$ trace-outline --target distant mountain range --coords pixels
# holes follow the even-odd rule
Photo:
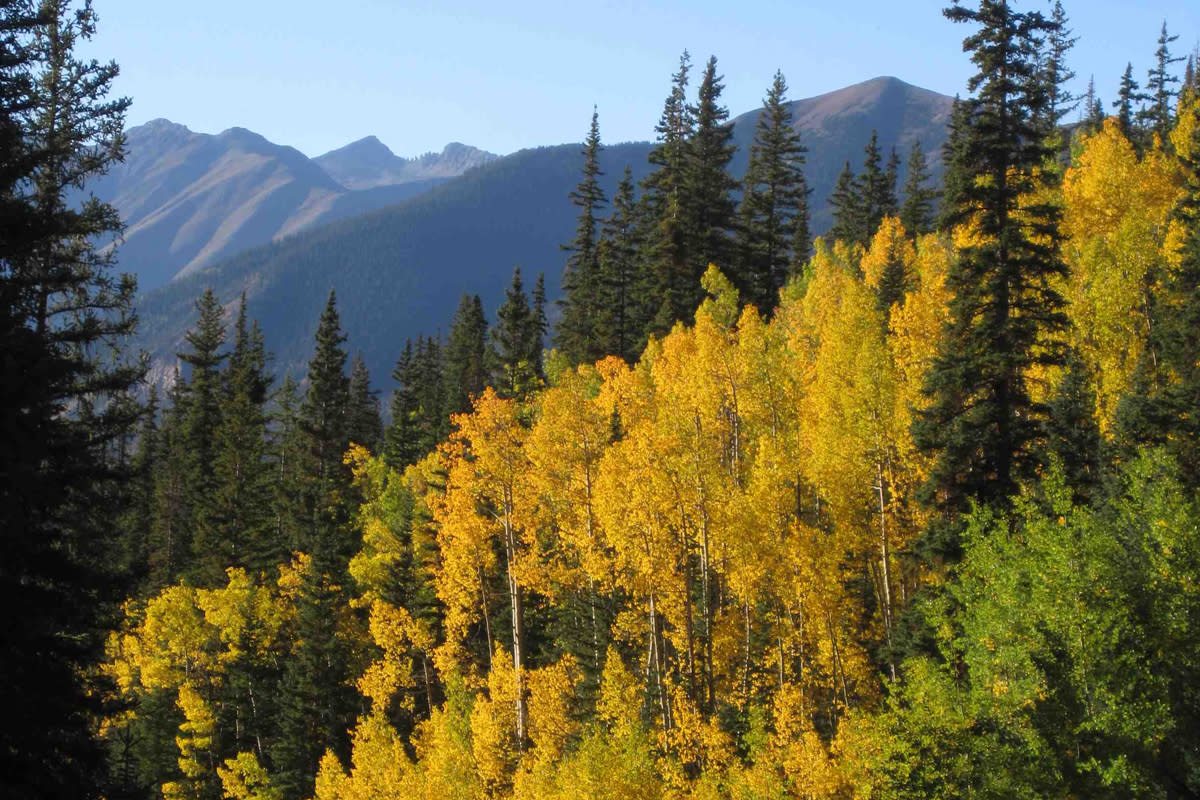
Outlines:
[[[537,272],[546,272],[548,293],[557,298],[564,256],[558,246],[572,236],[576,213],[567,196],[579,180],[582,158],[578,144],[533,149],[494,159],[448,147],[439,157],[467,171],[450,179],[410,166],[426,159],[401,160],[371,137],[307,162],[314,187],[324,175],[323,190],[349,196],[419,185],[421,191],[397,203],[319,226],[298,209],[313,207],[300,202],[292,219],[300,233],[251,248],[222,261],[190,262],[177,278],[142,297],[139,307],[142,320],[141,344],[152,354],[161,376],[173,363],[185,330],[193,323],[192,303],[207,286],[232,308],[241,292],[247,293],[250,313],[262,323],[278,372],[299,375],[311,351],[317,319],[330,289],[336,289],[350,348],[363,354],[377,385],[390,386],[387,377],[408,336],[445,333],[461,293],[479,293],[492,319],[516,265],[532,280]],[[827,200],[846,159],[858,170],[871,131],[877,129],[884,152],[894,146],[905,156],[913,141],[921,140],[936,180],[941,174],[940,153],[953,99],[889,78],[879,78],[818,97],[794,101],[791,108],[808,151],[806,173],[810,188],[814,232],[824,232],[832,220]],[[601,160],[608,196],[627,164],[639,180],[648,172],[649,143],[606,146]],[[740,149],[730,168],[737,176],[743,173],[758,109],[735,118],[734,133]],[[431,175],[409,184],[374,184],[406,174]],[[296,160],[295,175],[306,165]],[[430,187],[420,181],[442,181]]]
[[[376,148],[361,148],[366,139],[314,160],[292,148],[278,145],[244,128],[233,128],[216,135],[196,133],[181,125],[160,118],[127,131],[127,160],[87,186],[88,191],[117,208],[127,227],[119,253],[122,269],[138,276],[140,291],[149,291],[180,275],[204,268],[251,247],[279,239],[308,228],[397,203],[496,157],[475,148],[451,143],[442,154],[429,154],[413,160],[400,159],[372,136]],[[374,179],[341,179],[362,175]]]

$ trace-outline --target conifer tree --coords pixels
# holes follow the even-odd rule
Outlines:
[[[383,436],[378,397],[370,388],[370,378],[368,369],[360,354],[356,354],[351,363],[348,391],[347,432],[349,441],[363,446],[372,451],[376,450]]]
[[[532,367],[536,378],[545,380],[543,357],[545,341],[549,328],[546,310],[547,302],[544,273],[539,273],[535,286],[531,294],[531,328],[527,360]],[[603,266],[599,252],[599,243],[598,241],[597,269],[597,281],[602,309],[605,301]],[[598,318],[604,314],[602,310]]]
[[[959,218],[959,212],[968,183],[971,179],[966,161],[967,155],[968,132],[971,125],[972,109],[971,103],[956,96],[952,106],[947,139],[942,146],[942,160],[944,169],[939,209],[937,217],[937,228],[941,231],[949,231]]]
[[[720,105],[720,97],[723,89],[722,76],[717,75],[717,59],[711,56],[705,66],[698,89],[697,102],[693,110],[695,127],[686,149],[684,184],[684,199],[685,249],[692,268],[690,292],[692,302],[683,318],[689,320],[704,294],[698,283],[708,264],[718,264],[729,270],[732,260],[732,241],[729,234],[734,229],[736,209],[733,194],[739,184],[729,173],[728,166],[736,150],[728,109]]]
[[[186,497],[186,483],[188,476],[188,457],[184,435],[187,407],[184,382],[177,367],[168,392],[168,403],[162,415],[162,424],[158,436],[158,450],[155,456],[156,469],[153,481],[153,508],[148,556],[148,571],[147,590],[156,590],[177,580],[191,562],[192,525]]]
[[[433,337],[419,338],[417,347],[414,353],[414,378],[419,409],[417,426],[419,454],[423,455],[429,452],[446,437],[450,429],[449,416],[452,412],[447,406],[446,370],[448,366],[440,340]],[[482,310],[478,305],[475,309],[482,322]],[[482,327],[486,334],[486,322]]]
[[[151,531],[154,523],[155,479],[159,446],[159,403],[157,385],[151,385],[136,441],[136,450],[131,463],[131,494],[129,508],[122,520],[122,553],[123,569],[135,594],[139,594],[144,590],[149,574]]]
[[[523,398],[535,387],[537,376],[536,367],[530,360],[539,340],[538,327],[523,286],[520,269],[516,268],[504,302],[497,313],[497,321],[491,332],[498,372],[495,384],[502,396]]]
[[[1090,134],[1099,131],[1106,116],[1102,102],[1096,94],[1094,76],[1089,78],[1088,88],[1084,100],[1084,116],[1082,124],[1083,130]]]
[[[927,161],[919,140],[915,140],[911,149],[907,164],[907,176],[904,191],[904,201],[899,213],[899,219],[910,236],[915,238],[931,231],[933,227],[934,207],[937,191],[926,185],[931,176],[928,170]]]
[[[865,213],[858,183],[849,161],[846,161],[843,169],[838,178],[829,201],[832,211],[834,223],[828,234],[831,239],[852,244],[864,241],[866,237],[864,223]]]
[[[563,275],[563,298],[560,302],[562,313],[556,337],[559,348],[572,363],[591,362],[604,355],[598,348],[597,321],[603,304],[597,235],[598,214],[607,200],[598,180],[603,174],[599,166],[599,155],[602,149],[598,124],[598,113],[594,110],[582,153],[584,157],[583,178],[569,198],[579,210],[575,238],[562,248],[570,253]]]
[[[0,600],[6,609],[0,631],[4,651],[0,665],[0,796],[97,798],[105,789],[105,763],[93,735],[108,691],[95,670],[121,589],[116,570],[118,519],[127,504],[127,470],[110,454],[137,424],[137,410],[123,400],[145,373],[140,363],[132,363],[119,351],[135,328],[133,278],[114,274],[115,253],[100,246],[121,228],[116,210],[94,198],[81,198],[77,188],[122,159],[124,116],[129,100],[109,97],[117,64],[83,59],[79,51],[94,34],[96,18],[90,7],[61,2],[0,2],[0,354],[0,431]]]
[[[272,456],[273,490],[272,515],[272,538],[281,555],[304,550],[310,546],[307,538],[308,520],[304,507],[304,494],[306,490],[306,445],[300,423],[301,389],[291,375],[287,375],[275,396],[269,450]]]
[[[957,202],[956,221],[973,223],[982,240],[962,248],[946,279],[953,294],[945,339],[925,383],[931,406],[921,413],[913,432],[919,447],[938,457],[925,491],[932,503],[951,513],[966,511],[970,502],[1004,506],[1022,480],[1033,476],[1044,461],[1045,404],[1032,398],[1028,382],[1030,370],[1064,363],[1064,301],[1053,286],[1067,273],[1060,256],[1059,209],[1030,197],[1052,176],[1038,169],[1048,156],[1048,145],[1037,134],[1037,120],[1048,104],[1045,83],[1037,79],[1032,44],[1052,26],[1036,12],[1017,13],[1003,0],[981,0],[977,11],[956,5],[944,12],[949,19],[978,27],[963,43],[978,70],[968,84],[974,95],[959,157],[967,177]],[[955,543],[948,542],[945,552],[956,553]]]
[[[224,388],[220,425],[216,433],[214,508],[215,551],[202,554],[202,560],[210,564],[205,571],[206,582],[221,583],[226,567],[237,566],[266,572],[281,560],[284,550],[274,538],[270,509],[271,489],[270,465],[267,461],[267,417],[265,407],[270,381],[265,372],[267,359],[261,333],[256,325],[248,322],[245,298],[243,294],[235,324],[234,345],[223,379]]]
[[[487,323],[479,295],[469,296],[464,293],[454,318],[445,351],[445,386],[444,390],[445,414],[450,415],[467,411],[471,408],[472,398],[477,397],[489,383],[489,373],[487,359]]]
[[[677,319],[685,319],[694,309],[695,282],[689,254],[686,250],[684,216],[687,212],[685,174],[688,168],[688,144],[694,130],[694,116],[686,95],[691,58],[686,50],[681,55],[679,69],[672,77],[672,86],[655,129],[658,143],[648,156],[648,160],[655,168],[643,183],[641,220],[643,224],[647,270],[653,275],[653,312],[649,315],[648,332],[665,333]]]
[[[423,454],[419,449],[418,419],[420,408],[416,382],[416,359],[412,340],[408,339],[392,373],[392,379],[398,384],[392,395],[390,406],[391,422],[386,431],[383,455],[389,466],[399,471],[416,462]],[[423,339],[417,346],[423,348]]]
[[[601,283],[604,299],[602,303],[598,330],[605,353],[619,356],[631,363],[640,351],[647,322],[647,297],[650,288],[642,270],[637,251],[637,213],[631,169],[627,164],[613,199],[612,213],[602,224],[600,243]]]
[[[1134,124],[1142,116],[1140,108],[1135,108],[1135,104],[1140,104],[1150,98],[1139,90],[1140,86],[1133,76],[1132,63],[1127,63],[1126,69],[1122,76],[1119,87],[1117,100],[1112,105],[1117,111],[1118,124],[1122,133],[1132,142],[1136,145],[1140,143],[1141,138],[1139,128]]]
[[[1068,27],[1068,18],[1060,0],[1055,0],[1050,20],[1050,26],[1044,44],[1045,49],[1042,72],[1048,95],[1044,126],[1047,133],[1052,133],[1066,115],[1078,107],[1079,99],[1070,92],[1068,85],[1075,77],[1075,73],[1068,66],[1067,57],[1078,39]]]
[[[1171,73],[1171,65],[1185,61],[1182,56],[1176,57],[1171,55],[1170,44],[1178,40],[1178,35],[1169,36],[1166,21],[1163,21],[1155,55],[1155,64],[1148,72],[1145,98],[1148,104],[1138,116],[1141,122],[1165,143],[1173,122],[1173,100],[1179,96],[1179,91],[1171,86],[1180,83],[1180,78]]]
[[[768,315],[774,307],[779,289],[785,284],[792,262],[806,260],[810,245],[808,190],[803,171],[806,149],[794,127],[791,112],[786,99],[787,86],[783,74],[777,71],[764,102],[764,109],[756,122],[755,139],[750,151],[740,212],[738,265],[734,272],[741,297]]]
[[[196,326],[184,336],[189,350],[177,355],[190,369],[184,389],[186,393],[186,413],[182,420],[182,445],[186,464],[183,488],[193,551],[190,573],[205,586],[222,579],[226,556],[219,538],[215,516],[217,431],[221,423],[222,382],[221,365],[228,355],[220,351],[225,341],[224,311],[210,288],[195,302],[198,315]]]
[[[862,217],[855,227],[861,238],[855,242],[866,247],[874,236],[885,216],[896,213],[896,184],[898,167],[889,162],[889,169],[882,168],[882,157],[878,143],[878,132],[873,130],[871,137],[864,150],[864,170],[857,178],[857,193]],[[895,153],[891,155],[894,163]]]

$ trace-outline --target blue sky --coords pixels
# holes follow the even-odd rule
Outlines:
[[[942,19],[943,0],[847,0],[840,2],[745,0],[637,3],[608,0],[597,2],[452,0],[443,4],[374,0],[206,0],[200,4],[166,0],[94,0],[101,26],[88,54],[121,64],[116,90],[133,98],[131,126],[162,116],[204,133],[242,126],[313,156],[373,133],[400,155],[411,156],[460,140],[498,153],[582,139],[594,103],[599,107],[602,136],[608,142],[650,139],[681,50],[688,48],[696,65],[715,54],[725,78],[724,100],[734,115],[757,107],[776,68],[784,70],[793,99],[818,94],[883,74],[950,95],[963,90],[971,69],[960,43],[968,29]],[[1200,37],[1200,4],[1194,0],[1139,0],[1090,0],[1064,0],[1078,42],[1071,60],[1081,90],[1094,72],[1100,96],[1110,101],[1127,60],[1143,83],[1163,18],[1179,37],[1177,52],[1191,52]],[[1018,8],[1050,10],[1048,0],[1023,0]]]

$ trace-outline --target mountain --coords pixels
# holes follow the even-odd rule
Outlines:
[[[250,250],[214,266],[189,273],[143,298],[139,309],[143,324],[141,340],[163,371],[172,363],[185,330],[194,321],[193,300],[209,286],[232,308],[239,294],[246,291],[250,313],[261,321],[279,373],[301,374],[310,352],[317,320],[330,288],[336,290],[350,348],[363,354],[377,385],[390,386],[387,377],[408,336],[445,333],[462,292],[479,293],[492,320],[515,266],[520,266],[529,283],[544,270],[550,297],[557,297],[564,257],[559,245],[572,237],[576,211],[567,198],[581,176],[580,144],[525,150],[490,162],[397,205],[302,232],[290,238]],[[936,177],[940,172],[939,153],[953,99],[886,77],[792,104],[798,127],[809,148],[807,170],[816,233],[827,229],[830,217],[826,200],[847,157],[858,169],[872,129],[878,129],[884,153],[895,144],[904,156],[913,139],[921,139]],[[630,165],[637,180],[647,174],[650,143],[607,145],[601,157],[604,189],[610,198],[624,165]],[[735,119],[735,138],[741,148],[731,167],[737,175],[743,171],[758,109]]]
[[[864,150],[872,130],[877,130],[885,163],[891,147],[895,147],[901,158],[900,190],[905,179],[904,168],[913,142],[920,140],[934,178],[940,180],[942,172],[941,149],[947,137],[953,98],[908,84],[894,77],[879,77],[868,81],[811,98],[792,101],[789,105],[795,124],[808,151],[805,175],[811,190],[812,230],[819,234],[832,226],[832,213],[827,201],[847,160],[856,172],[861,171]],[[731,164],[731,171],[740,176],[745,170],[756,121],[763,110],[759,109],[734,118],[734,140],[739,148]]]
[[[313,159],[329,176],[348,189],[357,190],[455,177],[474,167],[481,166],[499,157],[494,154],[457,142],[448,144],[440,153],[427,153],[417,158],[407,159],[397,156],[375,136],[369,136]]]
[[[233,128],[216,135],[194,133],[184,126],[160,118],[127,131],[127,160],[88,185],[86,190],[115,206],[127,225],[120,251],[121,268],[136,275],[143,293],[166,283],[176,276],[206,267],[245,249],[263,244],[314,226],[390,205],[429,189],[452,176],[455,166],[467,164],[468,158],[449,158],[440,168],[395,184],[349,189],[296,149],[278,145],[244,128]]]

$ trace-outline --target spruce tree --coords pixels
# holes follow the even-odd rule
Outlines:
[[[919,140],[915,140],[911,149],[907,164],[907,176],[904,191],[904,201],[899,213],[899,218],[908,235],[913,238],[929,232],[933,229],[934,205],[938,191],[926,185],[930,177],[925,155]]]
[[[516,268],[504,302],[497,313],[497,321],[491,332],[497,370],[495,385],[502,396],[524,398],[537,386],[537,371],[530,359],[539,339],[538,332],[538,323],[534,317],[523,284],[520,269]]]
[[[545,380],[543,357],[545,346],[545,338],[549,329],[546,310],[547,302],[544,273],[539,273],[535,286],[531,294],[531,329],[528,341],[529,350],[527,354],[527,360],[533,370],[535,378]],[[597,321],[602,316],[605,299],[603,267],[598,251],[597,264],[597,282],[599,291],[601,309],[597,316]],[[596,336],[600,336],[598,327]]]
[[[134,594],[139,595],[144,591],[149,574],[151,532],[154,522],[155,476],[158,471],[157,457],[159,450],[159,410],[158,386],[151,384],[136,440],[136,448],[131,465],[131,494],[129,507],[121,522],[123,571]]]
[[[136,427],[138,411],[124,400],[145,371],[120,353],[133,329],[134,279],[113,274],[114,251],[100,247],[121,229],[116,210],[92,198],[81,198],[76,188],[121,160],[124,116],[129,100],[108,97],[118,66],[79,58],[96,27],[91,7],[58,2],[0,4],[0,355],[0,533],[0,600],[5,610],[0,627],[0,796],[95,798],[105,792],[107,777],[102,751],[94,736],[109,690],[96,671],[123,586],[117,569],[119,515],[127,508],[128,472],[110,453]]]
[[[1068,27],[1068,18],[1060,0],[1055,0],[1050,20],[1050,26],[1044,44],[1044,54],[1042,68],[1042,77],[1048,96],[1044,119],[1044,127],[1048,134],[1053,132],[1065,117],[1079,105],[1079,98],[1072,94],[1068,88],[1069,84],[1076,76],[1067,64],[1067,57],[1078,39]]]
[[[1036,12],[1016,13],[1005,0],[981,0],[977,11],[955,5],[944,12],[949,19],[978,27],[963,43],[978,70],[968,84],[975,97],[965,102],[970,111],[959,156],[966,179],[954,212],[955,223],[971,222],[983,238],[961,249],[947,276],[947,286],[952,292],[945,338],[924,386],[931,402],[913,428],[918,447],[937,458],[924,492],[926,499],[952,516],[966,511],[972,503],[1004,507],[1024,479],[1033,477],[1044,464],[1046,405],[1031,396],[1028,380],[1033,370],[1064,364],[1065,304],[1055,287],[1067,274],[1060,255],[1059,208],[1031,199],[1054,176],[1041,168],[1051,151],[1035,127],[1048,102],[1045,83],[1038,79],[1034,44],[1052,25]],[[953,539],[937,547],[947,556],[958,552]]]
[[[420,338],[414,356],[414,378],[418,403],[417,429],[418,435],[417,444],[420,456],[432,451],[450,433],[449,412],[446,402],[446,372],[448,365],[443,352],[443,348],[438,339],[431,337]],[[482,322],[482,307],[476,307],[475,311]],[[483,326],[486,336],[486,322]]]
[[[801,142],[786,99],[787,86],[783,74],[777,71],[756,124],[754,142],[750,151],[740,212],[738,262],[733,273],[742,298],[768,314],[773,310],[779,291],[787,280],[792,262],[807,258],[811,240],[809,225],[808,190],[803,171],[807,149]]]
[[[347,432],[350,441],[365,447],[373,452],[377,450],[382,439],[383,433],[378,397],[370,388],[370,378],[368,369],[360,354],[356,354],[351,363],[348,393]]]
[[[944,170],[937,221],[938,231],[948,232],[957,222],[968,182],[972,180],[967,160],[968,133],[972,122],[972,104],[956,96],[952,106],[947,139],[942,146],[942,159]]]
[[[686,147],[683,212],[685,249],[690,265],[689,283],[684,293],[688,300],[683,319],[690,319],[703,297],[700,278],[708,264],[714,264],[729,271],[732,265],[733,242],[730,235],[735,226],[736,208],[733,192],[738,189],[738,182],[729,174],[729,164],[736,150],[728,109],[719,104],[723,88],[722,77],[717,74],[717,59],[711,56],[705,66],[698,89],[697,102],[693,110],[694,131]]]
[[[391,423],[386,430],[383,457],[390,467],[401,470],[417,461],[423,454],[419,449],[418,421],[419,405],[416,382],[416,361],[412,340],[408,339],[392,373],[392,379],[398,384],[392,395],[390,406]]]
[[[192,524],[186,497],[189,458],[184,434],[187,406],[184,382],[177,367],[168,392],[168,404],[162,415],[162,424],[157,439],[156,468],[153,481],[153,504],[148,557],[147,591],[153,591],[176,582],[191,562]]]
[[[1088,88],[1084,100],[1084,116],[1081,127],[1087,133],[1091,134],[1100,130],[1106,116],[1102,102],[1096,94],[1095,89],[1094,76],[1089,78]]]
[[[1178,35],[1169,36],[1166,21],[1163,21],[1155,55],[1155,64],[1148,72],[1146,99],[1148,103],[1139,116],[1141,122],[1165,143],[1173,124],[1173,100],[1178,97],[1179,91],[1172,86],[1180,83],[1180,78],[1171,73],[1171,65],[1185,61],[1182,56],[1172,57],[1170,50],[1170,44],[1178,40]]]
[[[469,296],[464,294],[460,300],[445,350],[444,389],[445,411],[447,415],[462,413],[470,410],[474,398],[481,394],[490,382],[487,353],[487,323],[479,295]]]
[[[882,156],[879,148],[877,131],[873,130],[869,141],[864,150],[864,170],[857,178],[857,191],[862,219],[854,226],[861,237],[856,242],[865,247],[869,245],[884,217],[890,213],[895,213],[896,204],[895,189],[896,175],[882,168]]]
[[[1140,145],[1142,139],[1140,130],[1136,124],[1137,119],[1141,118],[1141,110],[1134,107],[1150,98],[1139,90],[1140,86],[1133,76],[1132,63],[1127,63],[1126,69],[1122,76],[1119,87],[1117,100],[1112,105],[1117,111],[1117,119],[1120,130],[1127,138],[1136,145]]]
[[[274,538],[271,511],[271,473],[267,458],[267,416],[265,406],[270,385],[266,372],[267,358],[260,330],[247,319],[246,301],[243,294],[235,324],[234,345],[223,379],[224,389],[221,405],[221,420],[215,438],[213,526],[219,559],[207,553],[201,562],[209,561],[207,581],[220,584],[225,567],[236,566],[263,572],[273,569],[285,552]]]
[[[689,141],[694,130],[694,116],[686,96],[691,58],[686,50],[681,55],[679,69],[672,77],[672,86],[655,129],[658,143],[647,158],[655,168],[644,181],[639,218],[645,245],[643,253],[647,269],[653,277],[651,300],[654,309],[648,317],[647,333],[666,333],[676,320],[685,318],[696,307],[691,303],[695,289],[690,254],[686,252],[684,217],[686,213],[685,188]]]
[[[182,443],[185,458],[184,501],[188,514],[193,554],[188,573],[202,585],[209,586],[221,581],[228,554],[220,543],[215,516],[217,431],[221,423],[222,384],[221,365],[228,355],[220,351],[226,338],[222,307],[210,288],[196,302],[198,317],[196,326],[185,335],[186,351],[176,355],[190,368],[184,390],[186,394],[186,412],[182,421]]]
[[[598,213],[607,201],[598,179],[603,175],[599,166],[599,155],[602,149],[598,125],[598,113],[594,110],[582,153],[584,160],[582,181],[570,195],[571,202],[579,209],[575,238],[562,248],[570,253],[562,280],[564,296],[559,302],[562,310],[556,337],[559,349],[573,363],[594,361],[601,356],[596,328],[603,302],[597,237]]]
[[[619,356],[632,364],[644,343],[644,332],[648,323],[648,298],[650,287],[646,274],[641,268],[644,262],[638,259],[637,212],[631,169],[627,164],[613,199],[612,213],[602,224],[600,243],[601,283],[603,295],[598,331],[605,352]]]
[[[838,178],[829,201],[832,211],[834,222],[828,234],[831,239],[851,244],[859,243],[865,240],[866,236],[864,225],[865,212],[858,182],[849,162],[847,160]]]

